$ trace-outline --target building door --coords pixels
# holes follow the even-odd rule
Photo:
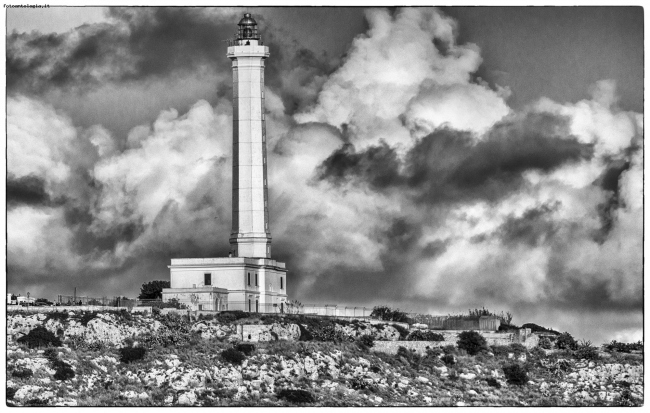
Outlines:
[[[279,312],[284,313],[284,302],[281,302],[281,307],[280,305],[281,311]]]
[[[259,302],[256,298],[256,312],[259,312]]]
[[[249,307],[249,309],[248,307],[249,312],[252,312],[252,306],[251,299],[248,300]]]

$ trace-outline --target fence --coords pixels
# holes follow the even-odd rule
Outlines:
[[[105,306],[116,307],[120,306],[120,297],[115,297],[111,298],[107,297],[96,297],[78,296],[58,295],[57,303],[60,305],[73,306]]]
[[[341,306],[334,304],[306,304],[299,306],[288,306],[284,303],[259,303],[254,300],[244,301],[231,301],[199,300],[191,303],[181,302],[182,305],[193,310],[204,311],[226,311],[239,310],[247,312],[253,312],[277,314],[300,314],[326,316],[360,318],[368,318],[372,312],[372,308],[352,306]],[[58,305],[75,306],[135,307],[163,307],[163,301],[159,299],[127,299],[123,297],[102,297],[72,296],[58,295]]]

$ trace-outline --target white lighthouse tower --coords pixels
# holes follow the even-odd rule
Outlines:
[[[263,45],[257,29],[257,24],[250,14],[246,13],[239,23],[239,29],[235,39],[231,41],[227,55],[232,61],[233,85],[233,177],[231,251],[233,256],[244,257],[271,257],[271,238],[269,227],[266,156],[266,137],[264,113],[264,60],[269,57],[268,47]]]
[[[271,259],[271,238],[269,225],[266,138],[264,114],[264,60],[269,57],[268,47],[264,46],[257,29],[257,23],[247,12],[238,24],[238,32],[230,42],[226,56],[232,60],[233,80],[233,133],[232,230],[230,236],[230,256],[221,258],[172,258],[170,268],[170,288],[163,290],[163,301],[175,299],[193,309],[210,311],[241,310],[252,312],[283,312],[287,296],[287,270],[285,264]]]

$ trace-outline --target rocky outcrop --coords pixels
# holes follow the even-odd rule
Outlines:
[[[229,363],[220,356],[221,350],[229,347],[228,340],[240,341],[243,327],[234,325],[219,325],[212,321],[198,321],[189,326],[190,332],[213,342],[198,345],[188,344],[153,347],[143,360],[127,364],[120,362],[119,352],[114,348],[78,351],[65,345],[57,350],[58,359],[70,365],[76,376],[63,384],[55,378],[55,369],[43,350],[29,349],[9,342],[6,355],[8,374],[7,389],[8,403],[20,406],[36,403],[51,406],[93,405],[106,388],[114,398],[101,401],[106,405],[140,406],[153,405],[163,406],[240,405],[285,405],[277,396],[282,389],[304,389],[313,394],[317,405],[395,406],[466,405],[480,406],[553,404],[570,405],[639,405],[643,403],[643,367],[641,361],[615,362],[620,356],[598,361],[580,361],[535,355],[501,356],[487,355],[483,358],[457,355],[448,366],[437,356],[431,354],[425,357],[379,355],[362,349],[354,343],[288,343],[299,338],[300,330],[296,324],[280,323],[258,327],[258,338],[272,332],[287,343],[261,342],[240,365]],[[14,335],[36,325],[46,325],[48,329],[63,328],[65,337],[80,336],[122,346],[142,334],[167,329],[150,316],[139,316],[127,321],[105,314],[88,321],[85,327],[79,319],[60,321],[31,316],[8,317],[8,328]],[[355,337],[365,334],[396,338],[398,331],[390,326],[379,327],[356,323],[342,326],[340,331]],[[518,385],[508,383],[501,367],[513,363],[526,363],[531,369],[528,382]],[[398,343],[375,341],[375,346]]]

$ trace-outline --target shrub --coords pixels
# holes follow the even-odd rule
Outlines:
[[[426,349],[426,353],[427,357],[436,357],[436,358],[442,355],[443,354],[443,350],[441,348],[437,347],[432,347],[434,348],[427,347]]]
[[[397,309],[394,310],[387,306],[375,306],[372,311],[370,315],[371,317],[386,321],[390,321],[405,322],[409,323],[411,321],[407,315],[407,314]]]
[[[214,315],[212,314],[199,314],[199,320],[210,321],[214,319]]]
[[[278,398],[286,400],[293,403],[313,403],[315,400],[312,394],[308,391],[300,389],[281,389],[276,395]]]
[[[119,310],[114,310],[108,311],[108,313],[113,314],[119,322],[120,321],[132,321],[133,317],[131,313],[125,309],[121,309]]]
[[[574,354],[576,358],[581,359],[592,360],[596,360],[600,358],[598,351],[596,347],[592,346],[590,341],[584,341],[579,344],[577,349],[576,349]]]
[[[366,335],[361,335],[357,340],[359,344],[363,347],[370,348],[374,346],[374,339],[372,335]]]
[[[566,332],[560,334],[557,339],[556,342],[556,347],[560,349],[573,350],[577,349],[577,343],[576,341],[570,333]]]
[[[44,399],[36,398],[32,399],[30,399],[24,402],[23,405],[26,406],[46,406],[48,405],[48,401]]]
[[[58,359],[51,363],[55,370],[54,379],[64,381],[71,378],[75,377],[75,373],[71,365],[61,360]]]
[[[316,327],[311,329],[311,335],[313,340],[327,342],[342,342],[350,340],[354,340],[353,338],[348,336],[341,330],[337,330],[336,325],[330,322],[328,322]]]
[[[522,328],[527,328],[531,329],[531,332],[536,333],[536,332],[551,333],[557,335],[561,334],[560,333],[554,330],[543,327],[533,323],[526,323],[522,325]]]
[[[222,311],[216,316],[216,320],[225,323],[231,323],[238,320],[243,319],[248,317],[252,313],[247,313],[241,310],[231,310],[227,311]]]
[[[504,324],[500,324],[497,330],[498,331],[508,331],[519,330],[519,327],[515,326],[517,325]]]
[[[411,352],[409,352],[409,350],[402,346],[399,346],[396,355],[396,357],[403,357],[408,360],[409,360],[411,356]]]
[[[547,337],[542,337],[539,339],[538,346],[539,347],[543,349],[551,349],[553,345],[553,344],[549,338]]]
[[[444,354],[440,359],[445,365],[450,366],[454,365],[456,362],[454,355],[450,354]]]
[[[483,350],[487,349],[487,343],[484,337],[475,331],[462,331],[458,336],[458,340],[457,345],[459,349],[464,350],[470,355],[474,355],[478,353]]]
[[[240,364],[246,359],[246,355],[242,352],[234,348],[229,348],[221,352],[221,356],[224,360],[233,364]]]
[[[524,354],[528,353],[527,352],[527,348],[523,345],[519,343],[513,343],[509,345],[510,350],[517,355]]]
[[[443,353],[448,354],[457,354],[458,352],[456,346],[455,346],[452,344],[444,346],[442,348]]]
[[[499,388],[501,388],[501,385],[495,378],[491,377],[487,379],[487,384],[492,387]]]
[[[88,322],[97,317],[98,313],[96,312],[84,312],[81,317],[80,322],[83,326],[87,326]]]
[[[125,347],[120,349],[119,348],[120,358],[120,362],[124,363],[128,363],[142,359],[145,356],[146,352],[145,348],[139,347]]]
[[[506,365],[506,366],[502,367],[504,374],[508,383],[518,385],[523,385],[528,382],[528,378],[526,370],[521,365],[517,364]]]
[[[643,342],[639,341],[635,343],[624,343],[614,340],[610,343],[605,345],[605,349],[611,352],[614,351],[626,353],[630,353],[632,351],[643,351]]]
[[[44,357],[49,360],[47,361],[53,362],[58,359],[58,351],[53,348],[46,348],[44,351]]]
[[[414,330],[406,338],[407,341],[444,341],[444,335],[430,331]]]
[[[539,347],[535,347],[530,350],[529,355],[531,358],[531,360],[536,360],[543,359],[547,357],[545,352]]]
[[[492,353],[496,356],[494,357],[507,357],[508,354],[512,352],[512,351],[509,346],[497,345],[494,345],[489,347]]]
[[[17,343],[26,344],[30,348],[45,347],[50,345],[56,347],[62,346],[61,340],[52,333],[42,326],[38,326],[33,329],[26,335],[17,339]]]
[[[8,387],[6,390],[6,396],[8,400],[14,399],[13,398],[18,389],[16,388]]]
[[[12,377],[20,378],[22,379],[26,379],[33,376],[33,372],[31,369],[25,368],[20,368],[22,369],[17,369],[12,372]]]
[[[300,334],[299,341],[310,341],[314,338],[311,334],[303,324],[298,324],[298,326],[300,330]]]
[[[68,319],[69,314],[65,311],[61,312],[57,311],[56,312],[52,311],[53,312],[49,312],[46,316],[45,323],[49,320],[53,320],[62,322]]]
[[[255,345],[250,343],[240,343],[234,348],[238,351],[239,351],[243,353],[247,356],[251,354],[255,349]]]

